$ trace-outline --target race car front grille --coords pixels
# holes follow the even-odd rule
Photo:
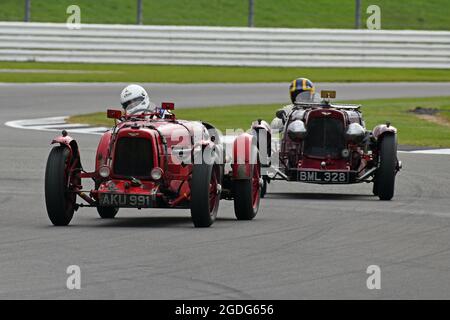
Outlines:
[[[309,121],[307,125],[307,137],[305,138],[304,153],[306,155],[318,157],[325,157],[329,156],[333,158],[337,158],[340,157],[342,151],[345,147],[344,125],[342,121],[336,118],[322,117],[314,118]]]
[[[131,177],[148,177],[153,167],[153,158],[152,145],[150,140],[142,138],[122,137],[116,143],[114,160],[113,165],[113,172],[117,175]]]

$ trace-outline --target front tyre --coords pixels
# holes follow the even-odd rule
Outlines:
[[[45,176],[45,199],[48,216],[54,226],[67,226],[70,222],[73,216],[75,208],[76,195],[75,193],[71,193],[68,187],[69,172],[69,158],[70,152],[68,148],[63,146],[57,146],[52,149],[47,161]]]
[[[239,180],[234,180],[234,209],[237,220],[252,220],[256,215],[258,211],[260,202],[261,195],[260,172],[260,168],[259,164],[253,164],[252,167],[252,175],[251,179]]]
[[[97,207],[97,211],[99,215],[102,219],[114,219],[117,214],[119,210],[119,208],[111,207]]]
[[[373,191],[372,191],[375,196],[378,196],[378,184],[376,180],[376,178],[373,183]]]
[[[264,198],[267,192],[268,183],[268,179],[267,178],[263,178],[263,185],[261,187],[261,193],[260,198]]]
[[[220,195],[220,166],[216,164],[213,165],[204,163],[202,164],[194,164],[193,167],[191,185],[191,215],[193,223],[195,227],[208,227],[212,225],[216,218],[219,205]]]
[[[376,174],[375,179],[376,193],[380,200],[391,200],[394,195],[395,178],[396,174],[397,162],[397,140],[396,135],[390,134],[383,137],[380,144],[379,149],[380,156],[379,157],[379,167]]]

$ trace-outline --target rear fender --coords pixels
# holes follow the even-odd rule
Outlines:
[[[236,138],[233,143],[233,151],[232,174],[232,178],[236,180],[249,179],[252,177],[252,165],[258,161],[256,145],[257,142],[255,137],[247,133],[243,133]]]

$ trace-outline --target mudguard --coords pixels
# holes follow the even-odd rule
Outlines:
[[[269,165],[272,151],[271,145],[272,133],[271,126],[265,121],[260,119],[252,123],[251,132],[256,138],[258,151],[259,151],[260,160],[263,165]]]
[[[252,176],[252,165],[256,163],[258,157],[253,153],[256,148],[256,139],[254,136],[247,133],[243,133],[236,138],[233,143],[233,151],[232,174],[232,179],[238,180],[243,179],[250,179]]]
[[[71,137],[67,135],[67,132],[63,131],[62,135],[57,137],[56,138],[52,140],[51,144],[58,144],[58,142],[61,146],[65,146],[69,149],[71,158],[73,157],[77,159],[80,159],[79,149],[77,141]]]
[[[259,129],[263,129],[270,133],[271,132],[271,128],[269,124],[265,121],[260,119],[258,120],[253,122],[251,128],[257,130]]]
[[[397,134],[397,129],[389,124],[382,124],[375,127],[372,132],[375,139],[380,140],[386,134]]]

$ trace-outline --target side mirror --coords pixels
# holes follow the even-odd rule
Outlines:
[[[174,110],[175,108],[175,104],[171,102],[162,102],[161,107],[162,109],[167,110]]]
[[[282,109],[280,109],[276,111],[276,116],[277,118],[282,120],[284,121],[286,117],[286,111]]]
[[[120,119],[122,116],[122,111],[120,110],[108,109],[107,112],[107,118],[116,119]]]

